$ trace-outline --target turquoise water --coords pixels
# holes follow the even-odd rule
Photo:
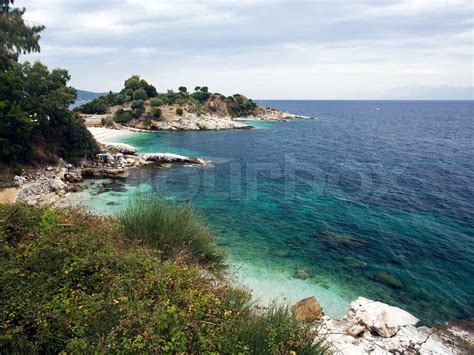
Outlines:
[[[264,303],[277,296],[292,302],[314,294],[330,316],[337,317],[345,313],[349,303],[360,295],[399,306],[410,311],[427,324],[474,316],[474,267],[473,118],[474,104],[470,102],[312,101],[273,101],[264,104],[319,119],[273,123],[264,122],[254,130],[215,132],[166,132],[144,133],[123,137],[121,141],[137,146],[141,153],[159,151],[203,157],[212,162],[201,167],[181,167],[164,170],[142,169],[133,171],[126,181],[87,181],[85,191],[71,198],[100,213],[112,213],[125,204],[136,191],[159,193],[179,201],[191,200],[215,232],[218,244],[229,254],[230,272]],[[306,275],[304,280],[295,277],[298,271]]]

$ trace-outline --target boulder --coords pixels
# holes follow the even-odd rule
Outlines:
[[[301,300],[294,305],[292,310],[297,320],[302,321],[314,321],[319,319],[324,316],[324,314],[320,305],[314,296],[307,298]]]
[[[27,182],[27,178],[23,176],[15,175],[13,179],[13,184],[19,187],[23,185]]]
[[[349,316],[378,334],[383,337],[391,337],[397,333],[402,326],[415,325],[419,322],[419,319],[407,312],[397,307],[387,305],[383,303],[370,300],[360,296],[357,300],[351,303],[349,311]]]
[[[64,174],[64,180],[71,183],[75,183],[82,182],[83,180],[82,174],[76,171],[68,171],[68,172]]]
[[[82,191],[82,189],[80,185],[74,184],[70,184],[65,187],[65,192],[78,192]]]

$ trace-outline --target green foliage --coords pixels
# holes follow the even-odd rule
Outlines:
[[[163,100],[159,98],[152,98],[150,101],[150,106],[153,107],[157,107],[163,105]]]
[[[133,99],[136,100],[145,100],[147,99],[147,95],[146,91],[142,88],[138,89],[133,92]]]
[[[156,89],[153,85],[149,84],[147,84],[143,87],[146,93],[148,98],[152,98],[157,96],[158,94],[157,90]]]
[[[160,118],[162,113],[161,109],[157,107],[152,107],[151,112],[154,118]]]
[[[16,63],[20,54],[36,52],[40,51],[39,41],[40,37],[39,33],[44,29],[44,26],[38,25],[28,26],[23,19],[24,9],[14,9],[10,11],[8,4],[3,1],[3,8],[5,12],[8,12],[8,15],[0,13],[0,70],[7,70],[12,64]]]
[[[132,109],[144,109],[144,101],[140,99],[132,101],[131,106]]]
[[[93,138],[83,125],[82,121],[75,118],[68,108],[75,100],[76,94],[75,90],[66,85],[70,78],[69,73],[62,69],[56,69],[50,72],[47,67],[38,62],[33,64],[26,62],[23,64],[13,63],[7,71],[0,71],[0,161],[8,162],[19,161],[28,161],[32,156],[31,152],[33,143],[39,144],[46,147],[55,147],[54,151],[50,150],[51,153],[58,154],[66,159],[80,159],[98,150]]]
[[[162,261],[160,250],[140,244],[137,239],[130,243],[119,236],[117,222],[109,218],[91,216],[78,209],[54,210],[13,204],[0,206],[0,283],[2,291],[0,299],[0,318],[1,322],[0,353],[199,353],[286,354],[293,350],[300,354],[321,354],[325,351],[320,345],[312,345],[315,334],[305,325],[296,322],[286,308],[275,307],[262,311],[253,308],[247,292],[230,287],[222,282],[216,283],[197,265],[186,264],[181,260]]]
[[[124,82],[124,88],[118,93],[110,93],[107,95],[99,97],[77,108],[77,111],[88,114],[102,114],[107,113],[107,111],[111,106],[118,105],[122,105],[133,100],[144,100],[155,97],[158,95],[156,88],[152,85],[148,84],[146,80],[142,79],[137,75],[133,75]]]
[[[322,341],[312,343],[317,336],[316,332],[311,330],[309,325],[303,325],[294,318],[290,310],[287,305],[272,304],[261,313],[257,313],[253,310],[249,309],[247,313],[243,312],[230,331],[229,338],[229,343],[225,344],[224,348],[233,353],[239,346],[241,352],[249,352],[253,354],[289,354],[292,350],[297,354],[323,354],[328,352]],[[234,342],[238,338],[238,347]]]
[[[115,112],[113,117],[113,121],[117,123],[124,124],[128,123],[132,118],[132,111],[128,110],[125,110],[121,108]]]
[[[58,222],[58,218],[57,214],[52,211],[53,210],[46,209],[43,213],[41,217],[39,229],[39,236],[40,238],[44,238],[48,232],[48,230],[51,230]]]
[[[59,155],[65,158],[65,160],[77,166],[83,158],[91,156],[98,153],[100,150],[95,140],[80,118],[76,116],[70,115],[64,118],[64,122],[56,126],[55,130],[59,136],[51,139],[57,142]]]
[[[134,75],[124,81],[124,89],[129,89],[133,90],[133,91],[138,89],[141,87],[140,84],[140,76],[138,75]]]
[[[184,114],[184,110],[180,107],[176,108],[176,114],[180,116],[182,116]]]
[[[147,198],[140,195],[131,200],[129,204],[117,217],[122,229],[123,234],[130,240],[138,240],[161,250],[165,258],[172,259],[180,255],[194,261],[218,265],[222,262],[222,257],[213,242],[209,231],[190,205],[177,205],[159,198]]]
[[[191,93],[191,97],[198,101],[201,104],[205,103],[211,96],[211,94],[202,90],[202,88],[201,87],[201,91],[197,91],[192,94]]]
[[[178,89],[179,92],[183,94],[187,94],[187,88],[184,86],[180,86]]]
[[[22,176],[25,174],[25,170],[23,165],[18,163],[16,165],[15,163],[14,173],[15,175]]]
[[[208,93],[209,91],[207,86],[204,86],[200,88],[200,91],[204,93]]]
[[[200,91],[201,87],[200,86],[196,86],[195,89],[195,91]]]
[[[251,115],[255,113],[257,106],[253,100],[245,97],[239,94],[235,94],[234,96],[230,96],[225,99],[227,110],[231,116],[236,117],[246,117]]]
[[[140,99],[138,100],[136,100],[132,101],[131,106],[132,110],[132,117],[137,118],[138,118],[145,112],[144,101]]]

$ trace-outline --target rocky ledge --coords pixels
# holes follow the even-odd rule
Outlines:
[[[90,159],[83,161],[79,168],[61,161],[57,166],[37,169],[34,173],[23,176],[15,176],[13,182],[18,188],[16,192],[16,201],[34,205],[53,205],[70,192],[76,192],[81,190],[79,183],[85,179],[102,178],[127,178],[128,170],[145,166],[162,167],[179,164],[190,164],[197,165],[204,164],[204,161],[198,158],[185,156],[169,153],[150,153],[139,156],[135,147],[126,144],[116,143],[102,144],[102,152]]]
[[[338,320],[334,320],[324,314],[315,297],[310,297],[299,302],[292,307],[297,318],[304,321],[313,321],[314,326],[324,342],[337,354],[355,355],[360,354],[424,354],[428,355],[455,354],[472,354],[474,350],[474,328],[471,321],[468,326],[448,323],[438,327],[430,328],[422,326],[418,328],[419,319],[402,309],[379,302],[360,297],[351,304],[347,315]]]
[[[229,117],[222,117],[207,115],[198,115],[191,113],[186,113],[181,118],[174,120],[152,120],[149,125],[145,126],[143,122],[139,120],[130,122],[130,126],[141,129],[150,130],[162,130],[173,131],[184,130],[188,131],[207,130],[223,130],[246,129],[250,129],[255,127],[249,125],[243,124],[234,120]]]

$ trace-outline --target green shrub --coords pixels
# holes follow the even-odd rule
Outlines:
[[[146,91],[142,88],[138,89],[133,92],[133,99],[136,100],[146,100],[148,96],[147,95]]]
[[[182,116],[184,114],[184,110],[180,107],[176,108],[176,114],[180,116]]]
[[[147,245],[160,249],[166,258],[172,259],[181,256],[193,261],[202,262],[219,266],[223,259],[212,240],[210,232],[190,205],[178,205],[160,198],[150,198],[142,196],[137,196],[130,201],[127,207],[118,214],[117,218],[122,228],[123,234],[130,240],[139,240]]]
[[[132,101],[131,106],[132,109],[144,109],[144,101],[141,99],[136,100]]]
[[[121,108],[115,112],[113,117],[113,121],[117,123],[124,124],[128,123],[132,118],[132,111],[128,110],[125,110]],[[107,120],[106,123],[107,125]]]
[[[14,170],[14,174],[20,176],[24,175],[25,174],[25,170],[23,165],[17,163],[15,166]]]
[[[159,98],[152,98],[150,101],[150,106],[153,107],[158,107],[162,105],[163,105],[163,101]]]
[[[153,107],[151,110],[152,115],[156,118],[160,118],[162,113],[161,109],[157,107]]]

